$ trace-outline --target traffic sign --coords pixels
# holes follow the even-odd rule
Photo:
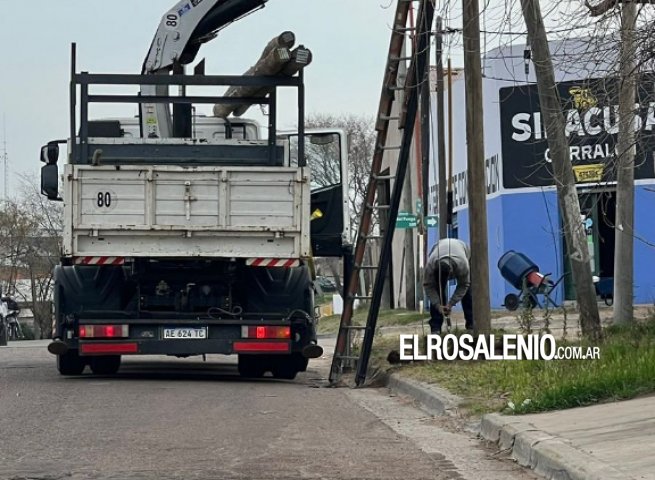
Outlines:
[[[410,212],[399,212],[396,222],[395,228],[400,229],[407,229],[416,228],[418,224],[418,220],[416,216]]]
[[[428,215],[425,220],[425,224],[426,224],[428,228],[434,228],[438,227],[438,216],[434,215]]]

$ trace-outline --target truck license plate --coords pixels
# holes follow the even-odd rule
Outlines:
[[[201,328],[164,328],[164,339],[207,339],[207,330],[206,326]]]

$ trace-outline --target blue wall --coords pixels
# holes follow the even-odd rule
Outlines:
[[[634,254],[635,262],[634,271],[635,293],[635,303],[642,304],[655,304],[655,184],[645,186],[641,185],[635,188],[635,228],[636,238],[634,244]]]
[[[508,249],[523,253],[538,265],[541,273],[550,273],[553,280],[557,280],[563,273],[564,268],[563,249],[563,239],[560,235],[560,220],[556,191],[548,191],[504,194],[488,200],[487,206],[490,286],[490,300],[493,308],[501,308],[506,294],[517,292],[501,275],[497,265],[499,259]],[[635,304],[652,304],[655,300],[655,247],[646,243],[655,244],[655,184],[648,186],[636,186],[635,202],[636,234],[644,240],[635,239]],[[469,217],[468,208],[457,211],[458,237],[469,243]],[[564,282],[563,280],[552,297],[559,303],[564,299]],[[429,243],[431,247],[437,239],[438,229],[429,229]]]

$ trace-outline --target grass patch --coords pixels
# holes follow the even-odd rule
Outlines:
[[[320,305],[332,304],[333,296],[332,292],[327,294],[323,294],[316,297],[315,298],[315,305],[319,306]]]
[[[593,360],[511,361],[478,361],[474,362],[452,361],[419,362],[402,366],[403,371],[413,377],[429,383],[436,383],[465,398],[468,411],[476,414],[497,411],[508,413],[528,413],[569,408],[597,403],[603,401],[631,398],[641,394],[655,392],[655,314],[650,320],[625,327],[610,327],[605,330],[606,338],[600,345],[600,358]],[[375,362],[386,362],[386,354],[392,349],[398,350],[398,337],[378,339]],[[585,342],[558,343],[558,346],[572,345],[591,346]]]
[[[383,310],[378,314],[377,327],[394,326],[401,326],[420,322],[422,320],[426,320],[430,314],[420,314],[414,311],[409,311],[401,309]],[[318,323],[318,334],[329,334],[338,332],[341,315],[332,315],[321,318]],[[353,317],[353,324],[358,325],[365,325],[368,313],[367,309],[358,309]]]

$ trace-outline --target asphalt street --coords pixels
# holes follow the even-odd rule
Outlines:
[[[329,361],[327,356],[310,364],[310,369],[293,381],[280,381],[269,378],[256,381],[239,379],[234,358],[218,356],[184,359],[161,357],[126,358],[118,375],[107,377],[94,376],[62,377],[56,372],[54,358],[45,350],[45,342],[19,343],[0,348],[0,479],[255,479],[446,479],[505,480],[535,478],[487,447],[448,418],[435,418],[415,406],[410,400],[393,396],[385,389],[325,388]]]

